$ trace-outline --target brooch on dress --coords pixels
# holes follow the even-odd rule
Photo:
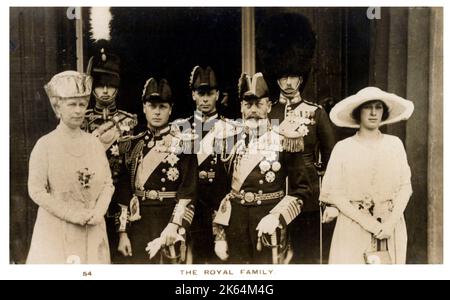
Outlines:
[[[80,183],[83,189],[87,189],[90,188],[90,181],[95,173],[93,172],[89,172],[89,170],[88,168],[84,168],[84,169],[77,171],[78,175],[78,180]]]

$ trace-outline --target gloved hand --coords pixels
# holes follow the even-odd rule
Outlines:
[[[280,225],[279,216],[278,214],[269,214],[262,218],[258,225],[256,229],[258,232],[258,237],[260,237],[264,234],[272,235],[276,230],[279,225]]]
[[[91,218],[93,213],[92,210],[90,210],[82,208],[76,207],[78,208],[71,209],[66,213],[64,219],[69,222],[75,224],[83,226],[86,225]]]
[[[226,261],[228,258],[229,257],[228,252],[228,248],[227,241],[216,241],[214,250],[216,254],[222,261]]]
[[[391,238],[394,232],[394,227],[396,226],[390,222],[385,222],[380,225],[380,230],[375,236],[375,238],[380,240],[387,239]]]
[[[339,215],[339,211],[337,208],[329,206],[327,206],[324,211],[323,214],[322,223],[328,223],[333,221]]]
[[[178,231],[179,225],[170,222],[162,232],[160,236],[161,240],[161,244],[164,245],[168,246],[173,245],[176,241],[181,240],[185,240],[178,233]]]
[[[132,256],[132,250],[131,243],[127,234],[128,233],[120,233],[120,238],[118,246],[118,250],[122,255],[126,257],[128,256]]]
[[[101,224],[104,220],[104,215],[103,211],[99,211],[98,209],[94,209],[93,211],[92,209],[91,215],[87,223],[89,225],[97,225]]]

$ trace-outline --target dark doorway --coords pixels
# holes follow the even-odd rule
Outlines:
[[[241,70],[241,8],[111,8],[113,19],[111,23],[111,47],[121,58],[121,73],[122,79],[118,104],[119,108],[138,114],[140,119],[144,123],[140,99],[145,82],[149,77],[166,78],[170,83],[176,104],[172,118],[186,117],[192,114],[194,107],[188,84],[191,70],[195,65],[210,66],[215,70],[222,94],[227,94],[233,97]],[[85,57],[86,62],[92,53],[93,44],[86,33],[87,49]]]

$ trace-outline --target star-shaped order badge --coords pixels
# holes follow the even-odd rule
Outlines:
[[[169,164],[173,167],[179,160],[179,158],[173,153],[172,153],[166,158],[168,159],[166,159]]]
[[[118,145],[113,145],[110,149],[112,155],[115,156],[119,156],[120,154]]]
[[[271,183],[275,181],[276,176],[274,172],[270,171],[266,173],[265,178],[268,183]]]
[[[177,168],[169,168],[169,170],[167,172],[167,178],[171,181],[176,181],[179,177],[179,172]]]

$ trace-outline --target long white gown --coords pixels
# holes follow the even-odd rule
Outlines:
[[[376,217],[381,217],[383,222],[390,221],[395,225],[394,233],[388,241],[388,249],[393,263],[404,264],[406,260],[407,237],[406,226],[403,214],[412,192],[410,179],[411,174],[403,144],[400,139],[394,136],[382,134],[376,144],[369,146],[361,142],[357,134],[336,144],[329,161],[326,174],[324,175],[320,200],[326,203],[336,206],[340,210],[332,240],[329,262],[331,264],[364,264],[364,251],[376,250],[372,242],[372,234],[376,234],[379,224]],[[361,201],[367,205],[373,200],[374,206],[374,216],[366,209],[361,209],[354,201]]]
[[[114,191],[109,165],[102,145],[95,137],[90,134],[80,131],[79,137],[73,139],[68,133],[68,128],[61,122],[56,129],[38,140],[30,156],[28,186],[30,197],[39,207],[27,261],[28,264],[53,264],[76,263],[103,264],[110,263],[110,255],[104,219],[99,225],[80,225],[69,222],[74,220],[73,216],[82,210],[98,208],[105,213]]]

